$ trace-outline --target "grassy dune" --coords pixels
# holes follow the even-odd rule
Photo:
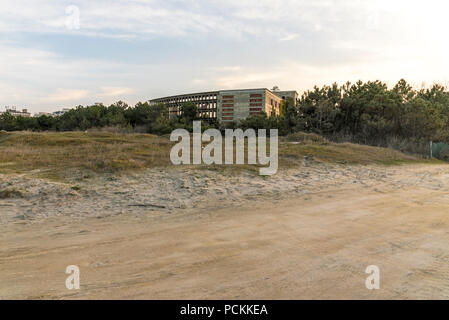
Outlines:
[[[60,133],[41,133],[16,132],[0,134],[0,173],[23,173],[39,169],[45,175],[51,177],[57,177],[62,175],[64,171],[72,169],[85,169],[97,172],[114,172],[122,170],[137,169],[170,165],[169,155],[171,143],[168,139],[151,135],[139,134],[127,134],[70,132]]]
[[[116,172],[146,168],[163,167],[172,166],[169,156],[172,144],[167,137],[162,137],[146,134],[123,134],[103,132],[75,132],[53,133],[12,132],[14,133],[0,133],[0,173],[24,173],[35,172],[41,176],[53,178],[63,177],[66,172],[72,169],[96,172]],[[316,159],[324,162],[352,164],[394,164],[424,160],[392,150],[346,143],[340,144],[331,143],[318,135],[297,134],[280,139],[279,150],[279,169],[299,166],[303,155],[313,154]],[[256,166],[232,166],[238,168],[254,169]],[[222,166],[213,166],[217,169]]]

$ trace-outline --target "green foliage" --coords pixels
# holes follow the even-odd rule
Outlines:
[[[348,140],[359,143],[383,146],[388,146],[393,141],[401,141],[400,145],[409,145],[403,141],[419,141],[418,145],[423,145],[420,141],[440,141],[449,139],[449,93],[444,86],[436,84],[429,89],[415,90],[404,80],[400,80],[391,90],[383,83],[379,81],[364,83],[360,81],[354,84],[348,83],[340,87],[336,84],[320,88],[316,87],[311,91],[306,91],[298,101],[300,129],[305,131],[321,134],[336,140]]]
[[[150,133],[162,135],[171,133],[175,128],[182,128],[192,131],[193,121],[198,119],[198,109],[196,105],[190,102],[184,104],[182,108],[182,115],[177,117],[169,117],[169,112],[168,107],[163,104],[151,104],[147,102],[139,102],[133,107],[128,106],[125,102],[120,101],[113,104],[108,107],[101,104],[97,104],[92,106],[79,106],[57,117],[43,115],[43,116],[30,118],[24,117],[15,117],[8,113],[0,114],[0,130],[13,131],[21,131],[25,130],[40,131],[83,131],[93,128],[116,127],[144,133]],[[217,123],[202,123],[202,130],[218,127]]]
[[[168,108],[162,104],[151,105],[147,102],[144,103],[138,102],[135,107],[130,107],[125,103],[120,101],[107,107],[101,104],[97,104],[92,106],[80,106],[67,112],[60,116],[55,117],[43,115],[39,117],[15,117],[8,113],[4,113],[0,115],[0,130],[13,131],[31,130],[34,131],[83,131],[92,128],[112,127],[133,128],[140,128],[146,133],[164,134],[169,132],[175,127],[175,123],[169,120],[168,113]]]
[[[267,117],[266,113],[263,112],[257,115],[253,115],[241,121],[240,122],[238,126],[244,130],[249,129],[256,129],[254,130],[263,129],[273,129],[278,128],[278,119],[274,117]]]
[[[189,123],[192,122],[198,118],[198,107],[192,102],[185,102],[181,108],[182,117],[185,121]]]
[[[315,133],[334,141],[347,141],[378,146],[392,147],[406,152],[428,154],[428,141],[449,141],[449,93],[444,86],[436,84],[428,89],[415,90],[404,80],[400,80],[391,90],[382,81],[349,83],[340,86],[335,83],[330,86],[316,87],[306,92],[298,99],[296,107],[292,100],[284,102],[281,106],[281,116],[268,117],[264,114],[249,117],[239,123],[235,123],[230,127],[253,128],[278,128],[280,135],[290,135],[298,132]]]
[[[235,122],[226,126],[229,128],[241,128],[245,130],[250,128],[255,130],[262,129],[278,129],[280,135],[286,135],[300,130],[299,121],[299,111],[295,105],[293,99],[289,98],[288,100],[282,103],[281,108],[281,116],[277,116],[273,112],[271,116],[269,116],[264,112],[256,115],[252,115],[245,119],[238,122]]]

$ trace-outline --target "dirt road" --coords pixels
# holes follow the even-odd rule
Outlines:
[[[17,223],[0,226],[0,299],[24,298],[29,299],[116,299],[309,299],[449,299],[449,166],[429,166],[405,166],[392,168],[388,178],[365,187],[350,181],[340,186],[278,200],[264,201],[260,198],[244,202],[243,206],[220,209],[216,211],[201,209],[197,213],[177,211],[144,219],[122,215],[90,218],[74,221],[66,217],[52,217],[35,224]],[[81,273],[81,290],[67,290],[65,269],[69,265],[78,265]],[[365,286],[365,268],[373,264],[380,268],[380,290],[368,290]]]

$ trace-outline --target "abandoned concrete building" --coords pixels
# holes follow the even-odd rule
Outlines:
[[[162,103],[168,106],[171,117],[172,116],[181,114],[181,107],[186,102],[192,102],[197,105],[200,118],[206,121],[218,121],[224,124],[244,119],[251,115],[257,114],[263,111],[270,115],[273,113],[280,115],[282,101],[292,97],[295,105],[299,94],[295,91],[272,91],[266,88],[256,89],[224,90],[208,92],[185,94],[149,100],[150,104]]]

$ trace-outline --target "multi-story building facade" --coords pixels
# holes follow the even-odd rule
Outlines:
[[[271,91],[265,88],[259,89],[223,90],[218,91],[178,95],[150,100],[150,104],[163,103],[169,107],[170,116],[180,115],[182,105],[186,102],[191,102],[197,105],[200,118],[206,121],[218,121],[223,124],[225,124],[244,119],[251,115],[258,114],[264,112],[270,115],[273,113],[279,116],[282,101],[292,97],[295,104],[299,94],[295,91]]]
[[[171,116],[181,115],[181,108],[185,102],[193,102],[198,108],[199,115],[202,119],[207,120],[212,120],[217,119],[218,101],[219,92],[204,92],[202,93],[185,94],[167,97],[150,100],[150,104],[162,103],[168,106],[169,110]]]

